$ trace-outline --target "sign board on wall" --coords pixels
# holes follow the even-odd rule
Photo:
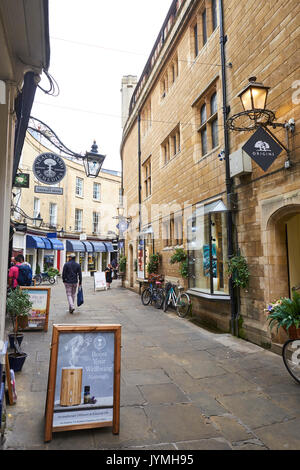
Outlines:
[[[114,434],[119,434],[120,398],[121,325],[101,325],[53,325],[52,341],[47,390],[45,421],[45,442],[49,442],[52,438],[52,432],[96,428],[110,426]]]
[[[62,195],[63,193],[63,188],[57,187],[50,187],[38,186],[34,186],[34,192],[37,193],[47,194],[58,195]]]

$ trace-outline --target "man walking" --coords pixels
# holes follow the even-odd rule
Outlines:
[[[71,253],[68,257],[69,261],[64,264],[62,275],[62,279],[65,286],[66,293],[69,305],[69,313],[73,315],[74,309],[75,311],[74,305],[77,286],[78,282],[80,287],[82,283],[82,273],[80,265],[75,261],[76,256],[75,253]]]

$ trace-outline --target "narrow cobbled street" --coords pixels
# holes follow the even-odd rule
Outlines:
[[[102,449],[195,450],[200,449],[221,450],[232,450],[300,449],[300,389],[286,371],[280,356],[230,335],[213,333],[198,326],[187,319],[180,319],[173,311],[165,313],[152,307],[142,306],[139,295],[121,287],[119,281],[114,281],[111,290],[94,292],[93,279],[83,279],[85,302],[73,315],[69,315],[62,280],[51,289],[51,301],[48,332],[26,332],[21,348],[29,354],[22,371],[16,374],[17,402],[14,406],[8,406],[4,449],[11,450],[88,450]],[[55,433],[51,442],[44,443],[44,414],[52,327],[53,323],[68,324],[118,323],[122,325],[120,435],[112,435],[111,428]]]

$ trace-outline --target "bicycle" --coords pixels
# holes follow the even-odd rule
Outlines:
[[[165,313],[171,304],[176,310],[177,315],[182,318],[186,316],[190,310],[191,306],[191,301],[189,295],[185,292],[181,292],[183,289],[183,287],[179,285],[177,286],[179,291],[177,296],[175,292],[175,285],[169,283],[166,287],[166,292],[164,304],[164,311]]]
[[[294,379],[298,383],[300,383],[300,339],[290,339],[286,341],[283,347],[282,352],[283,361],[286,368],[290,374]]]
[[[41,283],[46,281],[50,284],[54,284],[55,282],[55,276],[48,276],[50,275],[46,272],[44,273],[36,274],[33,278],[36,282],[36,284],[37,286],[41,284]]]
[[[150,281],[149,287],[145,288],[142,293],[141,295],[141,299],[142,303],[146,306],[153,302],[154,302],[155,307],[158,309],[162,308],[164,301],[164,290],[162,287],[162,280],[157,280],[161,278],[158,276],[153,276],[150,278],[149,276],[149,283]]]

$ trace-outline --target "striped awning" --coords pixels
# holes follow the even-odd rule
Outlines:
[[[114,250],[113,246],[111,242],[104,242],[104,243],[106,247],[107,252],[114,252]]]

